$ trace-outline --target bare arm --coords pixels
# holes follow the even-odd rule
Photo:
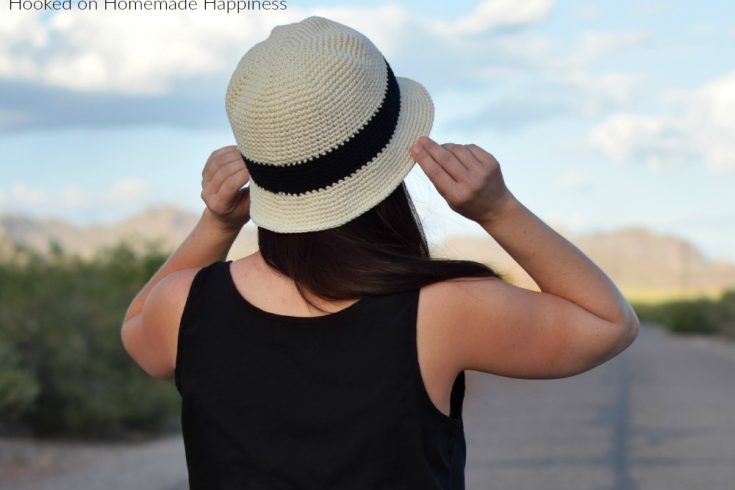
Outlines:
[[[599,317],[616,324],[631,326],[637,324],[637,318],[631,306],[608,276],[577,247],[551,228],[508,192],[507,198],[492,217],[484,219],[479,223],[513,258],[534,280],[542,291],[569,300]]]
[[[135,297],[129,306],[124,317],[124,322],[141,313],[145,302],[150,292],[169,274],[185,269],[202,267],[210,264],[215,261],[224,260],[238,234],[237,229],[225,230],[212,215],[209,209],[205,209],[195,227],[177,249],[166,260]]]
[[[412,154],[452,209],[479,224],[524,268],[540,287],[541,293],[518,287],[496,278],[467,281],[448,281],[435,287],[442,288],[443,308],[437,313],[448,327],[445,344],[450,345],[458,369],[473,369],[518,378],[552,378],[569,376],[592,368],[613,357],[630,345],[637,335],[638,319],[632,308],[608,276],[575,246],[544,223],[513,196],[506,186],[498,163],[492,155],[475,145],[440,144],[422,136],[411,149]]]
[[[207,205],[195,227],[182,243],[147,282],[128,307],[121,329],[121,340],[125,349],[141,368],[152,376],[163,379],[173,376],[175,357],[175,343],[181,314],[195,271],[216,261],[224,260],[240,230],[249,219],[249,190],[241,188],[250,178],[237,147],[229,146],[218,149],[211,154],[202,173],[202,198]]]

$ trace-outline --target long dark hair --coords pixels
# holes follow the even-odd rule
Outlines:
[[[414,289],[443,280],[462,277],[492,277],[505,278],[487,265],[475,261],[437,258],[432,259],[420,219],[403,181],[388,197],[360,216],[339,227],[314,232],[294,233],[280,233],[258,227],[258,241],[260,252],[265,262],[282,274],[294,280],[300,294],[308,303],[321,311],[325,311],[312,303],[304,294],[304,288],[316,296],[334,300],[351,299],[368,295],[388,294]]]

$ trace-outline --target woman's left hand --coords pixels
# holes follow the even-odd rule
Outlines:
[[[212,152],[206,163],[202,172],[202,189],[201,196],[210,212],[225,228],[238,230],[250,220],[250,187],[242,188],[250,179],[244,160],[237,146],[233,145],[220,148]]]

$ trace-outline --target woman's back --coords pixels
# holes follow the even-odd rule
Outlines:
[[[365,488],[396,489],[463,488],[465,445],[461,415],[465,369],[521,378],[552,378],[572,375],[594,367],[625,349],[635,338],[639,320],[616,286],[589,258],[523,206],[507,188],[496,158],[476,145],[440,144],[427,137],[433,121],[433,102],[423,85],[396,74],[374,44],[358,31],[325,18],[312,17],[273,29],[269,38],[250,49],[239,62],[227,87],[226,108],[237,144],[212,152],[202,172],[202,198],[207,205],[200,222],[138,295],[127,312],[122,336],[126,349],[151,374],[165,378],[175,368],[175,383],[183,398],[182,418],[191,489]],[[482,226],[538,284],[541,293],[508,284],[484,263],[432,259],[420,222],[402,181],[416,161],[451,209]],[[253,257],[233,263],[223,261],[241,228],[251,219],[258,227],[258,246],[263,258],[280,276]],[[312,316],[292,281],[320,298],[363,298],[335,303],[327,315]]]
[[[217,262],[200,270],[194,278],[181,321],[176,368],[176,385],[183,397],[182,420],[191,488],[463,488],[465,445],[461,414],[465,373],[448,373],[441,364],[441,350],[432,345],[430,315],[420,315],[420,289],[396,294],[369,296],[330,308],[331,314],[313,316],[305,313],[295,288],[262,265],[257,266],[257,254],[236,262]],[[446,413],[431,400],[433,395],[441,405],[446,399]]]
[[[455,379],[461,371],[455,354],[446,348],[449,344],[446,338],[450,333],[443,322],[447,319],[440,316],[443,310],[442,305],[450,288],[445,280],[421,288],[416,322],[417,338],[417,351],[421,374],[429,397],[440,412],[448,416],[450,412],[450,395]],[[323,315],[313,311],[299,294],[291,279],[281,276],[263,262],[261,254],[258,252],[231,263],[231,273],[236,289],[250,303],[265,311],[287,316],[307,317]],[[335,312],[352,306],[357,300],[335,301],[327,302],[309,298],[318,306],[329,312]]]

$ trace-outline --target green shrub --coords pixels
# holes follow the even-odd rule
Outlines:
[[[87,437],[106,437],[129,430],[157,430],[178,408],[180,399],[172,382],[153,379],[130,358],[121,343],[120,329],[127,307],[137,293],[167,258],[156,250],[137,255],[126,243],[103,250],[92,261],[65,254],[57,246],[47,258],[25,250],[21,261],[16,257],[0,264],[0,329],[4,339],[0,347],[0,426],[23,425],[39,436],[56,435]]]
[[[6,424],[16,421],[33,403],[40,391],[39,385],[33,374],[23,363],[21,356],[4,337],[0,335],[0,420]]]
[[[724,292],[722,296],[715,306],[715,320],[718,326],[719,333],[731,339],[735,339],[735,289],[731,289]]]
[[[705,298],[690,300],[676,300],[655,304],[649,304],[641,303],[633,305],[634,309],[642,322],[648,322],[661,324],[674,333],[691,334],[720,335],[731,338],[735,338],[735,289],[731,289],[724,292],[720,299],[716,300]]]
[[[683,301],[681,300],[670,303],[667,309],[670,321],[669,324],[671,331],[678,333],[685,333],[712,334],[716,333],[717,329],[714,312],[714,302],[708,299],[697,299],[699,300]]]
[[[632,305],[638,317],[641,322],[652,323],[665,325],[670,321],[661,304],[639,303],[633,303]]]

